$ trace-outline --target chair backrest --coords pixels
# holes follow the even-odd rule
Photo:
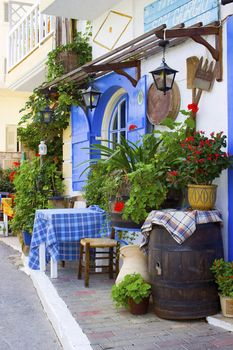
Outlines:
[[[74,204],[74,208],[86,208],[86,202],[84,201],[75,201]]]

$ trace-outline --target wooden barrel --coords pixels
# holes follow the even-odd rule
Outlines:
[[[220,223],[206,223],[208,224],[197,225],[196,230],[190,238],[189,238],[181,245],[176,242],[165,228],[155,225],[150,236],[148,256],[148,266],[152,290],[154,310],[157,316],[167,319],[194,319],[201,318],[218,313],[220,309],[219,300],[217,289],[213,276],[210,269],[214,259],[223,257],[223,248]]]

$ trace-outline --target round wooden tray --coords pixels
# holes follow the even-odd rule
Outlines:
[[[167,117],[171,118],[175,120],[179,112],[180,108],[180,92],[177,84],[174,82],[173,88],[164,95],[163,91],[158,91],[154,83],[150,86],[148,93],[147,102],[147,116],[151,124],[158,125]]]

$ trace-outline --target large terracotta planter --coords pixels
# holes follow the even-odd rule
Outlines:
[[[220,295],[220,300],[222,312],[223,316],[228,317],[233,317],[233,298],[229,297],[225,297]]]
[[[189,186],[188,184],[188,200],[190,205],[192,209],[197,210],[211,210],[214,208],[216,199],[217,185],[194,185],[190,184]]]
[[[117,284],[122,281],[127,274],[129,274],[140,273],[143,279],[147,282],[149,282],[149,276],[147,262],[147,257],[143,254],[138,245],[128,245],[120,248],[120,257],[123,261],[123,264],[119,273],[116,280],[116,284]]]

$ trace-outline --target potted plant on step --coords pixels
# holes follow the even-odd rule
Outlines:
[[[122,137],[120,143],[113,142],[108,140],[102,141],[102,144],[93,144],[89,149],[92,155],[91,164],[93,164],[85,188],[85,194],[88,204],[98,204],[106,210],[110,212],[113,226],[128,228],[140,227],[152,209],[155,210],[163,207],[169,192],[169,187],[173,186],[167,182],[167,174],[171,167],[181,160],[177,151],[178,147],[177,134],[173,130],[170,134],[170,139],[168,142],[168,135],[159,134],[153,133],[142,136],[140,140],[136,142],[132,142]]]
[[[138,274],[130,274],[126,275],[122,281],[118,284],[112,287],[112,298],[116,303],[116,307],[118,308],[122,306],[127,308],[132,314],[137,315],[141,315],[147,313],[149,304],[149,299],[151,292],[151,285],[144,281],[141,275],[137,273]]]
[[[218,178],[223,170],[228,168],[232,165],[233,157],[228,155],[226,152],[226,137],[223,132],[217,133],[212,132],[208,138],[203,131],[199,131],[181,141],[182,153],[185,159],[179,170],[188,186],[188,200],[192,209],[201,210],[210,210],[214,208],[216,197],[217,186],[212,183],[214,179]]]
[[[222,259],[216,259],[213,264],[211,268],[211,270],[214,274],[216,283],[218,286],[219,293],[222,312],[224,317],[233,317],[233,262],[227,262]]]

